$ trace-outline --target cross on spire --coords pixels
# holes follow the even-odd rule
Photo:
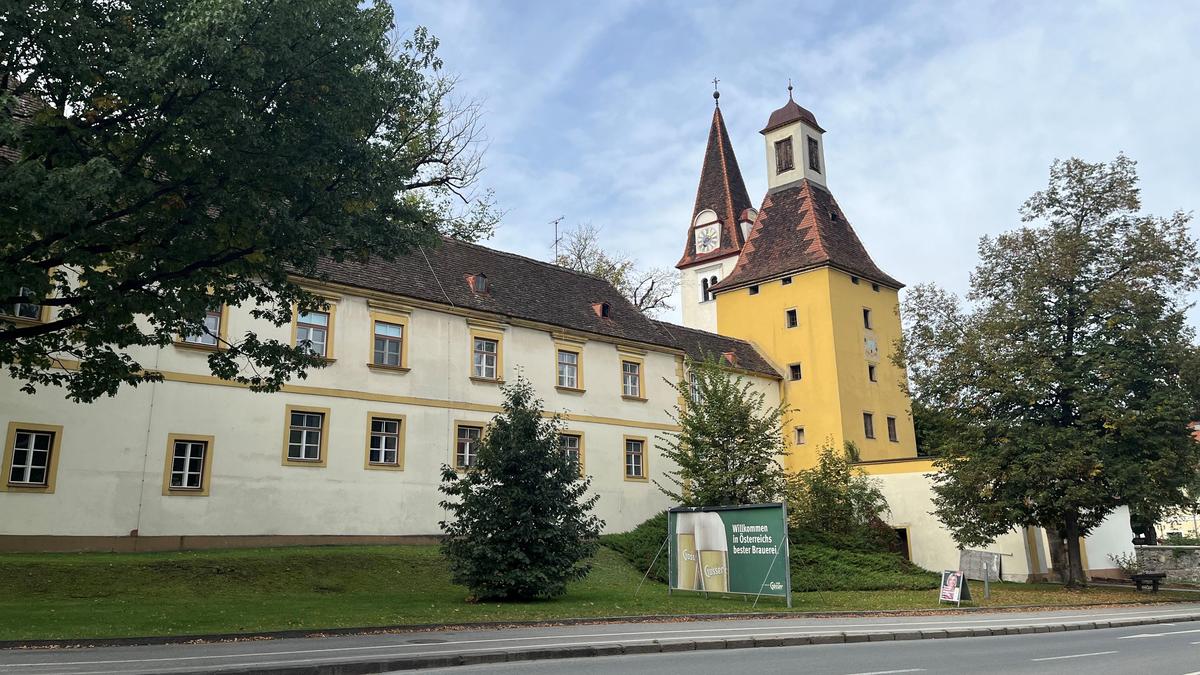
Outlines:
[[[714,85],[714,89],[713,96],[715,104],[719,106],[719,96],[720,96],[718,88],[719,79],[715,75],[712,81]]]
[[[793,87],[791,78],[789,76],[788,80],[788,84],[787,88],[788,92],[789,100],[792,100],[792,95]]]

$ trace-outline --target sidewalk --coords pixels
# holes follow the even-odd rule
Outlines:
[[[1200,621],[1200,602],[1154,607],[1139,606],[1029,612],[973,612],[949,615],[715,620],[662,623],[621,623],[478,630],[438,631],[189,644],[62,649],[0,650],[0,674],[69,675],[104,675],[120,673],[209,673],[350,674],[506,662],[681,651],[994,636],[1112,628]]]

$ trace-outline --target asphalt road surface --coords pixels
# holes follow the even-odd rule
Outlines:
[[[770,648],[615,656],[572,660],[536,661],[424,671],[432,673],[506,673],[594,675],[617,673],[637,673],[651,675],[743,674],[804,673],[808,675],[878,675],[908,673],[951,674],[959,673],[1020,674],[1083,673],[1090,675],[1200,675],[1200,622],[1177,624],[1028,635]]]
[[[1199,603],[1040,612],[939,614],[926,616],[898,616],[725,620],[696,622],[596,624],[530,628],[416,632],[213,643],[84,648],[0,650],[0,675],[89,675],[241,671],[378,661],[394,657],[463,654],[561,646],[631,644],[708,639],[764,638],[801,635],[1029,626],[1134,618],[1191,616],[1200,611]],[[685,664],[689,672],[719,672],[737,675],[761,672],[867,673],[874,672],[1064,672],[1086,668],[1089,675],[1113,672],[1143,675],[1200,673],[1200,622],[1181,623],[1029,635],[745,649],[589,658],[567,661],[535,661],[456,668],[456,672],[561,672],[565,670],[597,672],[682,672]]]

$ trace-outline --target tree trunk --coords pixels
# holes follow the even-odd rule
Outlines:
[[[1079,533],[1076,514],[1067,514],[1065,531],[1068,562],[1066,579],[1064,583],[1067,588],[1075,588],[1087,585],[1087,579],[1083,569]]]
[[[1050,561],[1050,567],[1058,577],[1060,582],[1067,583],[1069,565],[1063,530],[1058,528],[1045,528]]]

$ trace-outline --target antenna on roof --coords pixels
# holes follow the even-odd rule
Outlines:
[[[559,216],[551,221],[551,223],[554,227],[554,240],[553,244],[554,248],[554,264],[558,265],[559,255],[559,246],[561,239],[558,228],[559,224],[566,216]]]
[[[713,96],[715,105],[719,106],[719,100],[720,94],[718,88],[719,79],[715,75],[712,81],[714,85],[714,89]]]

